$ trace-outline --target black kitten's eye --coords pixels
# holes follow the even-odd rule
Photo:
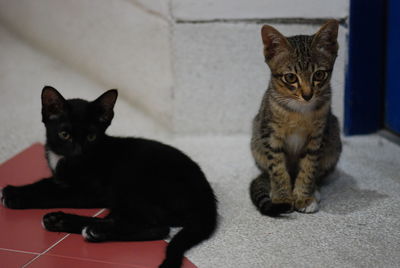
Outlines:
[[[318,71],[314,72],[313,76],[313,80],[316,81],[321,81],[325,79],[326,77],[326,73],[327,75],[326,71],[320,70],[316,70]]]
[[[89,142],[93,142],[96,138],[96,134],[89,134],[88,136],[87,134],[87,139]]]
[[[288,83],[289,84],[293,84],[297,82],[298,80],[297,75],[293,73],[286,73],[283,77],[284,82]]]
[[[58,135],[61,139],[66,140],[70,139],[70,134],[66,131],[60,131],[58,134]]]

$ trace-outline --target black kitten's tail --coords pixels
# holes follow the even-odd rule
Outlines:
[[[194,215],[172,239],[169,244],[166,251],[166,257],[162,264],[158,268],[177,268],[181,267],[183,258],[184,256],[184,252],[203,241],[207,239],[212,235],[216,228],[217,224],[217,216],[216,205],[217,204],[213,203],[214,208],[209,208],[208,213],[203,213],[203,215]]]
[[[250,196],[253,203],[257,208],[260,212],[262,214],[273,217],[278,216],[283,213],[289,212],[291,209],[291,205],[287,204],[273,204],[269,194],[270,192],[270,181],[266,173],[262,173],[250,183]]]

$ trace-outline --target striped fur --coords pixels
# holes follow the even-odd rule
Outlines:
[[[251,150],[256,163],[262,173],[250,184],[250,195],[253,202],[262,214],[273,216],[294,210],[307,213],[314,212],[318,209],[318,202],[314,195],[319,180],[331,172],[335,167],[341,152],[341,146],[339,124],[337,119],[331,112],[331,94],[330,79],[337,53],[337,36],[338,22],[331,19],[313,36],[300,35],[286,38],[271,26],[263,26],[262,35],[266,62],[271,70],[271,79],[268,89],[264,95],[260,109],[253,122],[253,133],[251,143]]]

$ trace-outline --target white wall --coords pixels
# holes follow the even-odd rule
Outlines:
[[[268,68],[264,62],[260,32],[262,25],[265,20],[286,35],[307,34],[314,34],[319,27],[315,22],[322,22],[326,19],[333,18],[344,20],[348,16],[349,0],[338,0],[334,1],[320,0],[242,0],[238,1],[224,0],[172,0],[171,7],[173,18],[175,22],[173,39],[174,61],[176,83],[174,89],[175,102],[174,109],[174,128],[177,133],[215,133],[226,134],[249,133],[251,128],[251,122],[258,110],[262,96],[267,87],[270,73]],[[332,78],[333,96],[333,111],[343,122],[343,105],[345,65],[347,54],[347,28],[341,26],[339,30],[339,40],[340,50]]]
[[[258,109],[269,78],[269,70],[263,61],[260,29],[263,21],[271,23],[283,33],[289,35],[314,33],[320,27],[314,23],[330,18],[344,19],[348,16],[349,0],[195,0],[86,0],[76,1],[54,0],[16,1],[0,0],[0,21],[44,51],[110,88],[118,88],[124,97],[147,112],[164,125],[178,134],[232,134],[249,133],[251,121]],[[333,109],[342,122],[343,113],[344,77],[347,48],[346,39],[347,29],[341,25],[339,37],[340,49],[332,80],[333,88]]]
[[[172,4],[172,10],[174,18],[181,20],[202,20],[225,19],[254,19],[277,18],[342,18],[348,16],[349,4],[349,0],[199,0],[171,0]]]
[[[175,63],[176,84],[175,89],[175,128],[178,133],[222,133],[226,134],[249,133],[251,128],[251,122],[258,110],[269,80],[270,72],[264,61],[260,33],[261,25],[257,24],[225,23],[203,23],[201,24],[179,24],[175,26],[174,45],[176,58]],[[343,119],[343,103],[345,59],[347,54],[345,37],[347,32],[346,28],[340,27],[339,41],[341,48],[336,63],[332,78],[333,96],[333,112]],[[287,36],[298,34],[313,34],[320,26],[272,24],[280,31]]]
[[[162,0],[141,1],[129,0],[84,0],[76,1],[54,0],[20,0],[16,1],[0,0],[0,20],[10,28],[54,57],[58,58],[97,81],[101,82],[110,88],[118,88],[124,97],[147,111],[165,125],[170,125],[172,112],[172,88],[173,82],[170,53],[168,7]]]

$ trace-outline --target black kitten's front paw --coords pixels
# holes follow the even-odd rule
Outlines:
[[[3,188],[0,188],[0,203],[3,204]]]
[[[60,211],[59,212],[55,212],[49,213],[43,216],[42,223],[42,225],[46,230],[56,232],[81,233],[82,227],[76,219],[76,215],[67,214]]]
[[[64,219],[65,213],[61,212],[51,212],[53,213],[49,213],[43,216],[42,222],[42,226],[47,230],[50,231],[59,232],[63,232],[65,229],[65,221]]]
[[[96,227],[96,225],[92,226],[88,226],[84,227],[82,231],[82,235],[86,241],[91,242],[100,242],[108,240],[107,237],[105,230],[101,230],[101,229]]]
[[[25,208],[25,203],[23,199],[19,194],[18,187],[17,187],[9,185],[4,188],[5,189],[0,189],[1,192],[0,197],[2,205],[7,208],[16,209],[20,209]]]

